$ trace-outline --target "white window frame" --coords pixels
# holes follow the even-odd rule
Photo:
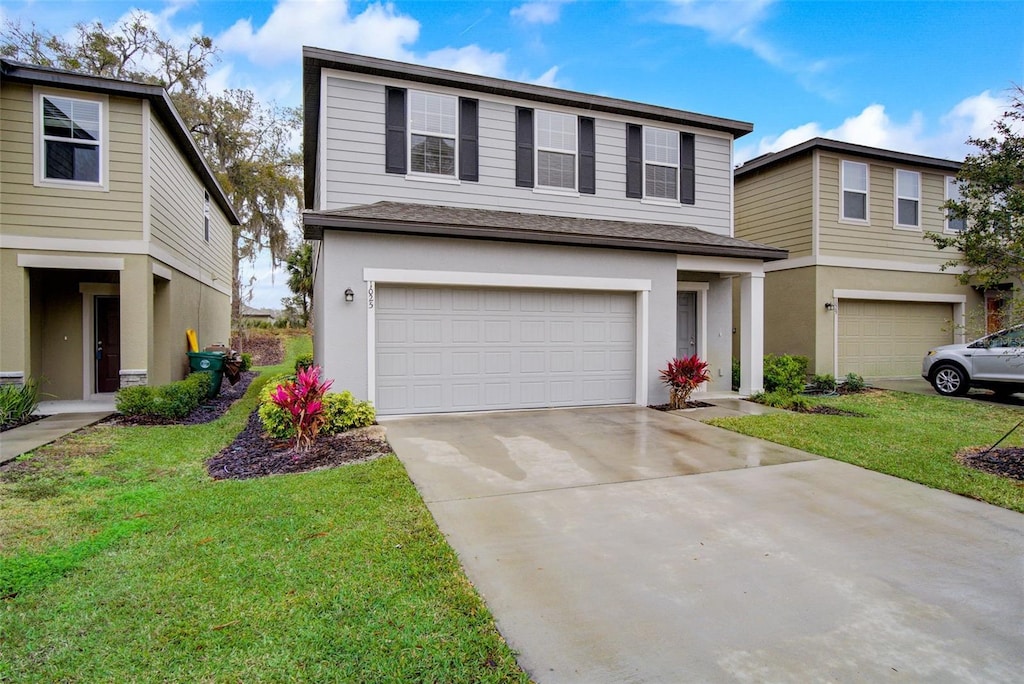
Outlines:
[[[870,223],[870,165],[864,162],[858,162],[850,160],[840,160],[840,209],[839,222],[852,223],[860,225],[865,225]],[[851,192],[862,193],[865,198],[865,216],[863,219],[859,218],[846,217],[846,192]],[[847,188],[846,183],[846,164],[864,167],[865,173],[865,188],[862,190],[858,188]]]
[[[535,189],[548,192],[577,194],[579,185],[579,126],[578,117],[574,114],[549,110],[536,109],[534,115],[534,167]],[[573,182],[573,187],[545,185],[540,183],[539,160],[540,152],[549,152],[566,155],[572,154]],[[574,146],[572,150],[540,145],[540,136],[541,120],[543,116],[563,117],[573,120]]]
[[[955,200],[960,202],[963,198],[955,176],[945,176],[945,200],[950,201]],[[950,227],[950,221],[949,210],[945,208],[944,215],[944,232],[951,234],[958,234],[961,230],[966,229],[966,219],[961,219],[964,223],[964,228],[960,229],[955,229]],[[956,197],[950,192],[951,188],[957,188]]]
[[[916,230],[920,230],[922,223],[922,198],[923,191],[922,184],[923,180],[920,172],[896,168],[894,171],[894,201],[893,205],[894,215],[894,226],[899,229]],[[917,218],[917,224],[906,224],[900,222],[899,207],[900,200],[908,200],[917,202],[916,220]],[[909,174],[917,177],[917,196],[903,195],[900,191],[900,174]]]
[[[107,96],[80,92],[36,87],[33,91],[33,134],[34,186],[95,191],[108,191],[110,138],[109,134],[108,111],[109,102]],[[46,178],[45,142],[50,138],[45,135],[43,118],[44,114],[43,97],[60,98],[99,103],[99,113],[100,139],[97,145],[99,149],[99,176],[97,181],[82,181],[67,179]],[[58,137],[53,140],[63,140]]]
[[[409,89],[406,119],[406,127],[407,163],[408,175],[420,179],[434,179],[449,182],[458,180],[459,160],[459,102],[458,97],[453,95],[428,91]],[[454,157],[453,170],[452,174],[434,173],[414,170],[412,162],[413,140],[413,135],[420,135],[429,137],[451,139],[454,149]],[[455,106],[455,130],[453,134],[417,129],[413,127],[413,119],[412,108],[413,97],[421,96],[453,101]]]
[[[668,129],[647,126],[643,126],[642,142],[643,150],[642,184],[643,188],[643,199],[650,202],[680,205],[680,195],[679,132]],[[676,174],[675,187],[675,196],[671,198],[652,195],[648,193],[646,172],[648,165],[675,169]],[[668,134],[675,143],[675,150],[674,163],[650,160],[647,156],[647,141],[648,131],[655,131]]]

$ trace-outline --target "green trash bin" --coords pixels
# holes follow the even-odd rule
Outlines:
[[[212,399],[218,396],[225,369],[226,353],[217,351],[219,352],[187,352],[190,364],[190,369],[195,372],[202,371],[208,371],[211,375],[211,380],[209,388],[207,392],[207,398]]]

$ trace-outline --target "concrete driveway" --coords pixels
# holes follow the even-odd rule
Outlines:
[[[1024,515],[714,428],[684,417],[634,406],[408,418],[387,421],[388,439],[400,457],[524,667],[537,682],[665,682],[1020,681],[1024,650]]]

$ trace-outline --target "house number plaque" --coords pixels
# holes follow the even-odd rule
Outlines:
[[[374,296],[375,294],[374,287],[371,282],[368,286],[367,295],[368,309],[373,309],[375,300]]]

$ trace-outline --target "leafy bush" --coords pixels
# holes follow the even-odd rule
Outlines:
[[[38,385],[34,379],[30,379],[22,385],[12,384],[0,384],[0,426],[4,427],[19,423],[33,413],[39,404]]]
[[[314,364],[313,354],[301,354],[296,359],[294,368],[297,375],[300,370],[311,368]]]
[[[319,430],[320,434],[330,435],[373,424],[375,420],[375,410],[369,401],[357,401],[348,390],[338,393],[327,393],[322,400],[322,423]],[[293,439],[296,435],[294,425],[289,412],[272,401],[271,396],[278,385],[295,379],[286,375],[280,375],[270,379],[262,391],[258,412],[265,431],[272,437],[279,439]]]
[[[859,392],[865,389],[866,385],[864,378],[856,373],[850,372],[845,376],[844,383],[844,390],[851,393],[855,392]]]
[[[771,354],[764,356],[764,388],[767,393],[778,391],[791,394],[797,394],[803,391],[809,361],[807,357],[794,355],[784,355],[778,356]]]
[[[189,375],[183,380],[156,387],[148,386],[135,386],[123,388],[116,393],[115,407],[122,414],[133,417],[152,417],[170,420],[178,420],[185,417],[201,404],[212,381],[212,373],[201,371]]]
[[[240,369],[241,373],[250,370],[252,367],[252,360],[253,362],[252,354],[243,352],[240,356],[241,356],[242,362]]]
[[[685,408],[688,398],[697,387],[710,379],[707,363],[699,359],[695,354],[688,357],[676,358],[669,361],[667,367],[660,371],[662,382],[670,388],[670,409],[676,409]]]
[[[817,374],[813,376],[811,384],[811,389],[818,392],[834,392],[838,386],[833,375],[829,374]]]
[[[811,406],[811,401],[805,396],[801,395],[779,390],[757,393],[751,397],[751,400],[764,405],[787,410],[808,410]]]
[[[738,359],[734,358],[733,357],[731,365],[731,389],[734,391],[738,391],[741,383],[741,365]]]

